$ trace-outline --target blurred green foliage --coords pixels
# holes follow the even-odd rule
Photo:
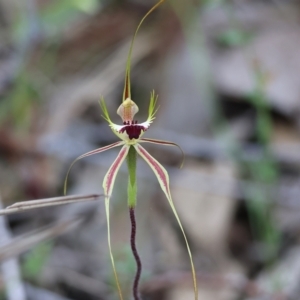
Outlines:
[[[120,281],[122,286],[122,290],[125,296],[125,298],[128,298],[131,293],[131,287],[132,279],[135,273],[136,265],[136,264],[131,251],[131,248],[127,244],[120,248],[119,248],[115,251],[114,252],[116,269],[117,269]],[[114,276],[112,268],[109,266],[107,267],[108,273],[107,280],[112,287],[113,287],[112,291],[115,292],[116,288],[116,285]]]
[[[34,83],[32,78],[25,72],[21,72],[17,77],[13,88],[7,96],[3,98],[0,107],[0,124],[4,121],[9,121],[11,128],[27,130],[30,125],[32,121],[31,115],[32,109],[35,104],[38,104],[38,100],[40,99],[39,92]]]
[[[22,264],[22,271],[24,278],[34,281],[38,281],[37,280],[43,269],[51,253],[53,246],[53,242],[47,242],[39,244],[28,253],[25,256],[24,260]]]
[[[235,28],[231,28],[227,30],[226,30],[219,35],[218,37],[218,41],[221,46],[228,47],[233,47],[242,46],[246,44],[251,38],[251,35],[248,33],[240,29]]]
[[[27,36],[28,31],[35,23],[35,26],[40,26],[39,30],[43,31],[46,36],[52,36],[50,35],[60,34],[62,29],[73,21],[81,14],[92,14],[97,12],[101,5],[102,1],[98,0],[57,0],[49,2],[46,6],[45,4],[38,12],[37,8],[31,8],[27,9],[27,13],[23,11],[20,11],[18,16],[15,21],[13,25],[13,31],[17,41],[22,40]]]
[[[273,261],[277,256],[280,244],[280,233],[277,228],[272,215],[273,208],[272,193],[272,189],[276,184],[279,174],[278,166],[272,156],[270,148],[272,129],[272,122],[270,108],[265,93],[265,88],[268,80],[267,75],[260,68],[259,64],[255,64],[254,68],[256,83],[256,87],[252,94],[248,96],[248,101],[252,104],[256,112],[256,126],[255,135],[259,146],[261,150],[261,156],[259,160],[252,161],[247,163],[243,166],[247,172],[249,177],[254,184],[253,188],[247,191],[247,196],[250,201],[247,201],[253,233],[258,240],[263,243],[265,252],[264,259],[269,262]]]
[[[99,9],[101,1],[97,0],[66,0],[60,1],[62,0],[58,0],[50,3],[41,13],[41,19],[45,30],[49,33],[56,33],[60,31],[62,27],[66,25],[81,13],[93,14]]]
[[[101,5],[101,0],[87,0],[83,1],[77,0],[58,0],[50,2],[39,10],[32,6],[20,5],[19,9],[14,16],[9,33],[13,44],[16,49],[16,55],[15,60],[17,65],[16,70],[13,74],[12,82],[9,88],[2,97],[0,104],[0,124],[7,123],[13,129],[28,129],[34,120],[33,111],[42,99],[41,87],[39,80],[44,77],[46,78],[55,72],[55,62],[59,45],[59,37],[62,33],[64,28],[72,23],[81,14],[92,14],[97,12]],[[38,46],[39,52],[34,51],[36,43],[41,38],[42,43]]]

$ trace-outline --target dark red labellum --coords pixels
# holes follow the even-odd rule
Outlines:
[[[124,122],[124,126],[125,125],[119,132],[124,134],[125,130],[128,135],[129,139],[138,139],[140,136],[142,132],[142,131],[146,131],[146,129],[144,126],[138,125],[137,126],[137,121],[132,121],[131,124],[129,120],[128,122]]]

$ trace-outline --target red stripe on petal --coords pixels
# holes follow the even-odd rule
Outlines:
[[[128,152],[129,148],[128,146],[124,146],[119,153],[116,159],[111,166],[106,175],[104,181],[105,179],[105,194],[110,195],[112,190],[115,178],[117,174],[117,172],[120,166],[124,160]]]
[[[155,170],[155,173],[159,176],[163,183],[167,193],[168,194],[170,193],[169,190],[168,178],[166,174],[159,164],[156,159],[151,156],[142,146],[138,145],[137,146],[138,150]]]

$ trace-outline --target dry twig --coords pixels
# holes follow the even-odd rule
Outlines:
[[[104,195],[98,194],[93,194],[89,195],[78,195],[59,197],[50,198],[34,200],[25,201],[21,202],[17,202],[12,205],[0,210],[0,215],[4,215],[9,214],[21,212],[27,210],[39,208],[44,207],[61,205],[73,203],[77,203],[87,201],[97,200]]]

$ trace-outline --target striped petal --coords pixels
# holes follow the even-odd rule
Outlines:
[[[121,289],[116,269],[114,259],[112,252],[110,233],[110,219],[109,204],[110,196],[112,192],[114,185],[115,180],[120,167],[127,156],[130,146],[126,145],[124,145],[119,153],[117,157],[109,169],[104,178],[103,184],[104,194],[106,195],[105,200],[105,208],[107,220],[108,242],[110,256],[114,274],[120,299],[123,300],[122,292]]]
[[[187,238],[179,217],[172,199],[169,186],[169,177],[167,172],[163,166],[154,158],[140,145],[136,144],[134,146],[139,155],[146,161],[155,174],[162,190],[166,196],[173,212],[180,228],[184,237],[186,245],[190,260],[192,272],[193,282],[194,286],[195,300],[198,300],[198,290],[195,270],[193,262],[192,256]]]
[[[173,142],[161,140],[145,138],[141,138],[140,140],[139,138],[139,142],[145,142],[150,143],[163,145],[170,146],[175,146],[179,148],[181,152],[182,156],[182,160],[180,166],[181,169],[184,163],[184,158],[185,156],[183,151],[181,147],[177,144]]]
[[[128,153],[130,146],[126,145],[124,145],[113,163],[110,167],[104,178],[103,184],[104,194],[108,197],[110,197],[112,192],[116,176],[122,163],[126,157]],[[124,144],[124,142],[120,142],[122,143]]]
[[[76,158],[72,163],[69,168],[65,179],[64,186],[64,195],[66,195],[67,187],[67,182],[70,171],[74,164],[79,160],[85,157],[86,157],[103,152],[118,146],[124,145],[124,141],[120,141],[115,143],[114,143],[104,147],[93,150],[82,155]]]

